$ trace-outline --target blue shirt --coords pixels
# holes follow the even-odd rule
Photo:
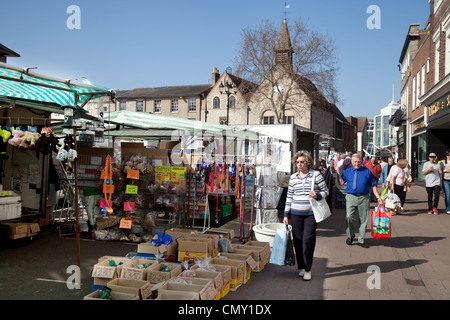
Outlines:
[[[361,166],[357,171],[357,175],[356,188],[354,191],[353,187],[353,183],[355,171],[356,169],[353,167],[349,168],[343,172],[342,177],[343,181],[347,183],[346,192],[350,194],[369,194],[370,191],[370,187],[378,185],[373,175],[370,170],[366,167]]]

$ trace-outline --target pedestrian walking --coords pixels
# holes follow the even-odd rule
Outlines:
[[[440,190],[442,186],[442,170],[440,165],[436,161],[437,157],[435,153],[429,153],[429,160],[423,166],[423,172],[422,172],[425,177],[425,185],[428,196],[428,214],[433,214],[437,215],[438,211],[437,207],[439,202]]]
[[[406,169],[407,170],[408,163],[406,159],[401,159],[397,161],[397,165],[392,167],[390,177],[391,175],[390,182],[390,189],[400,198],[401,206],[397,213],[403,213],[404,209],[404,205],[406,196],[406,192],[410,192],[410,186],[408,182]]]
[[[354,228],[355,230],[356,211],[358,211],[360,222],[358,241],[358,245],[364,248],[370,247],[365,242],[365,232],[369,214],[370,195],[369,193],[371,188],[381,206],[383,202],[378,193],[376,180],[369,169],[362,166],[362,156],[356,153],[352,155],[352,167],[342,172],[338,171],[338,179],[340,186],[347,182],[346,197],[346,220],[347,224],[346,231],[347,237],[346,244],[351,245],[355,237]]]
[[[384,188],[389,184],[388,176],[392,167],[393,166],[395,165],[393,157],[389,157],[388,160],[387,164],[382,168],[382,172],[380,176],[380,182],[383,183]]]
[[[291,175],[287,193],[283,223],[288,224],[289,217],[291,220],[294,244],[299,272],[299,276],[306,280],[311,280],[311,270],[316,241],[316,235],[317,223],[314,216],[309,199],[312,197],[320,200],[328,195],[328,189],[321,173],[312,169],[314,164],[313,160],[309,152],[305,151],[299,151],[294,156],[292,162],[295,164],[298,171]],[[312,190],[312,184],[314,178],[314,185]]]
[[[450,152],[448,149],[445,153],[445,158],[442,163],[443,163],[443,187],[444,191],[445,201],[446,210],[447,214],[450,214]]]
[[[370,170],[374,177],[378,186],[378,182],[381,175],[382,170],[381,166],[378,161],[378,159],[376,156],[372,156],[370,160],[363,166],[367,167]],[[372,191],[370,192],[371,196],[371,201],[377,201],[376,197],[375,196]]]
[[[329,193],[326,199],[326,200],[331,212],[333,212],[333,190],[335,186],[336,174],[336,170],[334,167],[334,163],[330,162],[328,167],[325,172],[324,177]]]

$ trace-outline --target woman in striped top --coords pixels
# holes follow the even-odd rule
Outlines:
[[[305,151],[299,151],[294,156],[292,161],[296,166],[299,171],[291,175],[287,193],[286,203],[283,222],[287,225],[290,217],[293,232],[294,244],[299,272],[299,276],[306,280],[311,280],[311,270],[316,240],[316,232],[317,226],[311,206],[310,201],[310,197],[321,199],[328,196],[328,189],[325,181],[321,173],[312,169],[313,165],[313,160],[309,152]],[[312,191],[311,185],[313,181],[314,176],[314,186]]]

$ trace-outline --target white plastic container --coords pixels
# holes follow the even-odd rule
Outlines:
[[[19,196],[7,196],[5,197],[0,197],[0,221],[8,220],[13,219],[20,218],[21,216],[21,197]]]
[[[259,241],[269,242],[270,248],[271,246],[272,248],[277,228],[278,229],[285,228],[285,224],[283,223],[266,223],[268,224],[263,224],[255,225],[253,228],[253,232],[254,230],[256,240]],[[288,225],[289,230],[292,230],[292,226]]]

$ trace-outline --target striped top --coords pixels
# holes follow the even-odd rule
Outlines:
[[[315,175],[315,180],[314,191],[316,192],[318,200],[327,197],[329,192],[325,181],[321,173],[312,169],[310,169],[307,176],[305,178],[301,178],[298,172],[291,175],[287,193],[286,203],[284,213],[284,217],[288,217],[292,214],[297,215],[312,215],[313,213],[309,199],[310,199],[309,193],[314,175]]]

